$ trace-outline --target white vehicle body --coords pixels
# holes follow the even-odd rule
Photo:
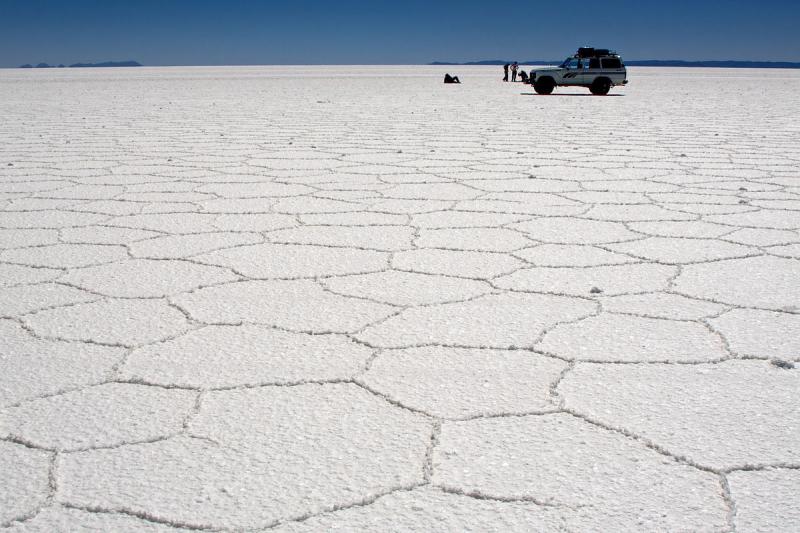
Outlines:
[[[597,50],[586,48],[581,48],[579,53],[569,57],[559,67],[550,67],[532,70],[530,76],[530,81],[538,94],[550,94],[555,86],[577,86],[589,88],[593,94],[602,95],[607,94],[611,87],[627,84],[627,71],[620,57],[615,53],[604,50]]]

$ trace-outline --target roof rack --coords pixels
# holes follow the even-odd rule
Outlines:
[[[608,49],[604,49],[591,47],[579,47],[576,56],[580,58],[586,58],[606,56],[617,55],[616,51]]]

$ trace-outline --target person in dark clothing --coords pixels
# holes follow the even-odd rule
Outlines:
[[[511,66],[512,78],[511,82],[516,82],[518,66],[517,62],[515,61]]]
[[[508,82],[508,77],[510,64],[506,63],[508,64],[504,64],[503,68],[504,70],[504,76],[503,80],[504,82]]]
[[[452,76],[448,73],[446,73],[444,79],[444,83],[447,84],[455,83],[456,84],[460,84],[460,79],[456,76]]]
[[[524,70],[520,70],[519,74],[521,79],[522,83],[527,84],[528,82],[528,75]]]

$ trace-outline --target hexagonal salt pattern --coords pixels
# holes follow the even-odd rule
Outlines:
[[[91,384],[101,383],[109,377],[115,367],[122,359],[125,353],[122,348],[110,347],[64,341],[48,340],[36,338],[18,324],[9,320],[0,320],[0,408],[43,396],[47,396],[63,391],[81,388]]]
[[[51,506],[43,509],[31,519],[23,522],[16,521],[10,524],[6,531],[10,533],[45,533],[73,531],[81,531],[127,533],[184,533],[190,530],[134,517],[130,515],[100,512],[96,510],[89,511],[61,506]]]
[[[751,309],[734,309],[709,321],[727,340],[731,350],[739,355],[751,357],[790,360],[800,360],[800,314],[782,313]]]
[[[357,335],[358,339],[378,347],[398,348],[429,344],[437,344],[472,347],[485,347],[508,348],[532,346],[544,330],[560,322],[576,320],[593,314],[597,308],[592,302],[559,296],[531,294],[507,293],[509,294],[483,296],[467,301],[407,309],[398,314],[376,324],[369,326]]]
[[[728,477],[731,493],[736,502],[735,524],[738,531],[748,531],[769,532],[788,531],[800,529],[800,497],[797,488],[800,483],[800,469],[770,469],[762,471],[741,471],[731,473]]]
[[[136,298],[158,297],[183,292],[197,287],[221,283],[238,279],[232,272],[218,268],[181,261],[154,261],[137,259],[103,266],[75,270],[63,277],[62,281],[100,294],[117,297]]]
[[[178,432],[182,427],[183,420],[194,405],[196,394],[190,391],[114,383],[110,383],[32,401],[16,407],[0,411],[0,435],[9,438],[16,438],[40,448],[72,451],[82,449],[118,446],[124,444],[154,440]]]
[[[279,533],[310,533],[320,531],[422,531],[433,533],[448,533],[454,531],[514,532],[519,533],[534,531],[557,531],[566,529],[566,522],[558,509],[523,501],[506,501],[479,499],[429,488],[422,488],[409,491],[399,491],[379,498],[367,506],[357,506],[306,520],[277,527],[273,530]]]
[[[691,296],[743,307],[756,307],[781,311],[794,309],[800,306],[800,271],[797,260],[767,256],[697,264],[687,266],[675,282],[675,287],[678,292]]]
[[[362,379],[367,386],[405,406],[445,418],[463,418],[479,416],[554,410],[554,405],[550,402],[549,390],[566,368],[566,363],[525,351],[482,350],[434,347],[400,350],[386,350],[374,360]]]
[[[255,323],[275,326],[280,328],[313,333],[347,333],[357,331],[372,323],[386,318],[396,312],[394,307],[361,299],[342,296],[327,291],[319,284],[309,280],[293,280],[289,281],[251,281],[206,288],[175,298],[175,302],[189,313],[195,319],[206,323],[225,324]]]
[[[121,372],[124,379],[136,382],[154,383],[163,386],[210,388],[253,386],[261,384],[301,382],[307,380],[345,380],[358,373],[372,354],[372,350],[341,335],[314,335],[288,332],[257,325],[209,326],[168,341],[147,346],[134,350],[126,360]]]
[[[400,488],[410,488],[423,482],[423,464],[432,433],[431,423],[423,417],[397,408],[351,384],[339,385],[307,385],[284,388],[266,388],[208,393],[189,429],[191,437],[72,454],[64,458],[60,472],[64,479],[57,495],[58,501],[84,507],[114,510],[125,509],[148,514],[160,520],[206,527],[255,528],[351,505]],[[154,468],[146,483],[131,475],[142,469]]]
[[[673,454],[705,467],[720,470],[742,468],[767,464],[799,464],[800,452],[796,446],[800,415],[796,400],[796,392],[800,386],[800,372],[775,366],[765,361],[728,361],[714,365],[613,365],[579,364],[565,378],[558,388],[566,408],[609,426],[627,431],[654,443]],[[760,385],[755,391],[751,386],[754,382]]]
[[[722,529],[726,522],[726,509],[721,496],[722,488],[716,475],[677,462],[632,439],[565,414],[547,415],[444,423],[433,458],[434,485],[492,500],[526,500],[563,509],[568,526],[578,530],[588,530],[600,523],[613,530],[673,530]]]
[[[29,518],[35,515],[38,509],[44,505],[51,492],[49,477],[51,462],[50,454],[18,444],[0,441],[0,469],[3,473],[3,482],[0,486],[0,525],[6,525],[14,520]]]
[[[547,332],[536,348],[550,354],[570,360],[606,361],[611,362],[681,362],[719,360],[728,356],[722,340],[702,324],[606,313],[578,321],[559,325]]]
[[[291,67],[179,68],[26,72],[0,69],[0,467],[0,526],[19,531],[340,530],[415,531],[796,531],[798,412],[796,401],[800,363],[800,152],[792,106],[800,89],[800,75],[793,71],[725,72],[630,69],[631,83],[610,98],[537,97],[497,79],[495,67],[459,66],[459,91],[440,85],[440,67],[314,67],[313,74]],[[579,107],[581,126],[566,124]],[[733,90],[739,106],[723,103]]]
[[[133,346],[165,339],[181,334],[190,329],[185,315],[162,300],[150,299],[107,299],[94,302],[50,309],[27,315],[23,320],[36,335],[49,338],[122,346]]]

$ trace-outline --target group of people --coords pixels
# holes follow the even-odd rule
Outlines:
[[[529,83],[529,75],[523,70],[519,69],[518,63],[516,61],[512,63],[507,63],[503,65],[504,73],[503,82],[509,82],[509,71],[511,74],[510,82],[518,82],[517,77],[523,83]],[[457,84],[461,82],[457,76],[451,76],[448,72],[444,78],[444,83],[446,84],[455,83]]]
[[[509,70],[511,73],[511,82],[516,82],[519,72],[520,81],[524,83],[528,83],[528,74],[524,70],[520,70],[517,62],[516,61],[510,64],[507,63],[503,65],[504,73],[503,81],[508,83],[509,79]]]

